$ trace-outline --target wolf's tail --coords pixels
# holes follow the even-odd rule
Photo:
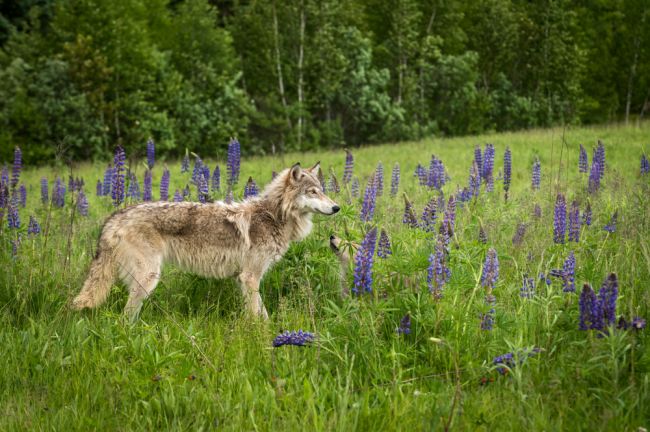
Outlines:
[[[113,255],[110,251],[100,250],[92,262],[88,276],[79,294],[73,299],[71,307],[76,310],[80,310],[86,308],[92,308],[101,305],[106,299],[110,293],[110,289],[115,278],[115,269]]]

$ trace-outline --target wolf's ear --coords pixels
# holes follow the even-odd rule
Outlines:
[[[317,174],[320,168],[320,161],[318,161],[310,168],[309,169],[310,172],[316,174]]]
[[[296,182],[299,181],[302,173],[302,170],[299,163],[295,163],[291,168],[289,173],[289,177],[291,180]]]

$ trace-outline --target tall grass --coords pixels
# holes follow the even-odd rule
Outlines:
[[[559,129],[404,143],[354,149],[354,172],[363,188],[381,160],[388,176],[395,162],[401,165],[400,195],[392,199],[386,186],[370,225],[359,221],[360,199],[351,199],[347,188],[332,197],[344,208],[333,218],[316,217],[313,233],[304,241],[293,245],[280,263],[264,277],[261,291],[271,318],[266,324],[248,319],[235,281],[206,279],[168,267],[135,326],[127,324],[120,314],[126,300],[125,286],[115,286],[106,305],[92,311],[77,314],[66,307],[83,282],[104,218],[114,210],[109,197],[94,197],[94,183],[103,177],[105,162],[25,169],[22,180],[28,187],[27,209],[20,209],[22,242],[13,257],[11,245],[18,232],[8,229],[5,216],[0,233],[0,339],[4,367],[0,373],[0,430],[255,430],[563,430],[632,430],[648,426],[650,407],[650,356],[645,331],[617,330],[606,336],[578,329],[578,293],[564,293],[558,278],[548,286],[537,277],[561,266],[570,251],[575,252],[577,290],[587,281],[597,288],[610,271],[619,275],[620,291],[617,315],[648,317],[650,276],[650,178],[639,176],[640,154],[649,152],[650,123],[637,128],[611,127]],[[448,263],[452,273],[439,301],[429,294],[426,279],[429,253],[433,253],[435,234],[402,225],[403,192],[407,193],[419,214],[435,192],[419,185],[413,173],[418,162],[427,167],[432,154],[443,160],[451,179],[443,189],[446,197],[467,184],[475,144],[495,143],[495,178],[503,168],[504,147],[512,149],[512,186],[505,203],[502,182],[496,181],[495,190],[459,207],[455,232],[449,246]],[[331,232],[358,243],[371,225],[387,230],[394,250],[389,259],[375,259],[373,293],[341,299],[338,261],[327,246]],[[341,180],[345,158],[344,152],[321,152],[242,160],[242,180],[252,176],[260,186],[270,180],[271,174],[300,160],[306,166],[320,160],[326,174],[331,166]],[[553,244],[553,207],[558,191],[593,208],[593,226],[582,228],[580,243]],[[39,202],[39,179],[69,176],[84,177],[91,210],[87,218],[74,211],[75,196],[68,193],[63,210]],[[492,331],[480,330],[480,315],[488,310],[480,280],[485,254],[491,246],[499,253],[500,275],[496,288],[495,325]],[[590,149],[599,138],[606,144],[607,166],[602,189],[594,195],[587,192],[587,176],[578,172],[579,143]],[[317,343],[309,347],[271,347],[272,338],[282,330],[302,328],[317,333]],[[496,355],[539,347],[541,351],[501,375],[491,361]],[[191,173],[181,174],[179,161],[166,161],[171,173],[170,196],[188,183]],[[536,278],[536,294],[531,300],[519,296],[524,274]],[[542,188],[531,191],[531,169],[536,156],[542,163]],[[36,237],[25,234],[30,213],[42,223],[43,233]],[[141,155],[129,155],[132,169],[142,182],[145,144]],[[153,171],[153,191],[156,199],[164,163],[158,161]],[[407,312],[413,321],[410,335],[395,332]],[[528,228],[520,246],[511,242],[518,224],[524,222]],[[602,229],[616,209],[620,217],[613,235]],[[224,173],[224,154],[200,156],[213,168],[217,157]],[[485,227],[487,244],[478,241],[479,226]],[[542,208],[542,219],[532,217],[535,203]],[[243,195],[243,180],[235,189],[235,196]],[[344,284],[351,287],[351,273]]]

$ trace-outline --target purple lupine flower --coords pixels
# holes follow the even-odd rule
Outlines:
[[[82,189],[78,194],[77,201],[77,209],[79,213],[83,216],[88,216],[88,201]]]
[[[444,166],[443,162],[435,157],[435,155],[432,155],[426,180],[426,184],[429,188],[433,188],[440,189],[444,184],[446,179],[445,174]]]
[[[618,210],[616,210],[612,215],[608,224],[605,225],[603,229],[608,232],[611,233],[615,233],[616,231],[616,227],[618,214]]]
[[[396,163],[393,168],[392,172],[391,181],[391,196],[396,196],[398,192],[400,180],[400,168],[399,163]]]
[[[589,179],[589,185],[588,189],[591,194],[597,192],[600,187],[600,184],[604,175],[605,163],[605,149],[603,144],[600,140],[597,147],[594,151]]]
[[[487,244],[487,235],[482,224],[479,228],[478,241],[483,244]]]
[[[104,196],[108,196],[110,193],[111,195],[113,177],[114,171],[111,165],[109,164],[104,173],[103,187],[102,194]]]
[[[150,169],[149,169],[144,172],[143,190],[143,201],[152,201],[152,173]]]
[[[349,150],[345,149],[346,155],[344,172],[343,177],[343,182],[344,184],[348,184],[352,179],[354,166],[354,158],[352,154]]]
[[[372,269],[374,258],[375,249],[377,237],[377,228],[374,227],[368,231],[355,257],[354,286],[351,291],[356,294],[360,294],[364,292],[372,292]]]
[[[357,177],[352,178],[351,187],[351,196],[354,198],[358,198],[360,195],[360,186],[359,181]]]
[[[161,179],[160,186],[160,200],[163,201],[168,201],[169,197],[170,174],[170,172],[165,165]]]
[[[146,146],[147,162],[147,163],[149,170],[153,169],[155,162],[155,145],[154,140],[150,138],[147,142]],[[147,201],[146,198],[145,201]]]
[[[579,172],[582,173],[587,173],[588,169],[588,158],[586,150],[583,146],[584,145],[580,144],[579,159],[578,166],[579,164]]]
[[[377,192],[375,179],[377,177],[371,177],[368,182],[364,194],[360,216],[361,221],[365,222],[369,222],[373,218],[375,209]]]
[[[102,181],[98,179],[96,185],[96,196],[100,197],[103,196],[103,186]],[[47,197],[44,199],[47,200]],[[45,186],[47,187],[47,183]]]
[[[595,151],[599,166],[598,172],[600,176],[600,181],[604,177],[605,167],[606,166],[605,149],[603,142],[599,140],[598,143],[597,147]]]
[[[420,186],[424,186],[427,184],[428,174],[425,168],[420,164],[418,164],[415,170],[414,176],[418,177],[419,184]]]
[[[226,194],[224,198],[224,202],[227,204],[232,204],[234,201],[234,196],[232,188],[229,186],[226,192]]]
[[[231,139],[228,146],[227,163],[228,184],[233,185],[239,182],[239,178],[240,173],[241,155],[241,147],[239,141],[236,139]]]
[[[220,191],[220,183],[221,185],[220,179],[221,175],[220,170],[220,166],[217,164],[212,174],[212,178],[211,183],[212,191],[215,192]]]
[[[553,276],[562,278],[563,284],[563,292],[575,292],[575,270],[576,262],[575,255],[573,251],[571,251],[568,256],[563,265],[562,270],[551,270],[550,275]]]
[[[315,337],[313,333],[308,332],[304,332],[301,330],[296,331],[286,331],[275,337],[273,341],[273,347],[279,347],[284,345],[303,346],[310,344],[314,341]]]
[[[209,186],[210,181],[211,177],[211,173],[209,168],[208,166],[204,164],[202,168],[202,174],[205,180],[207,186],[208,185]]]
[[[176,189],[176,190],[173,197],[173,202],[183,202],[184,200],[184,199],[179,189]]]
[[[332,169],[328,183],[328,188],[330,192],[335,193],[335,194],[340,192],[340,187],[337,179]]]
[[[113,201],[113,205],[118,208],[125,198],[125,170],[124,166],[126,157],[124,150],[119,144],[115,149],[115,153],[113,167],[114,165],[112,176],[111,194]]]
[[[61,207],[61,208],[65,206],[65,198],[66,188],[62,180],[58,177],[56,177],[55,182],[53,189],[52,198],[53,205],[57,207]]]
[[[429,292],[433,295],[436,300],[442,299],[442,293],[445,283],[448,282],[451,276],[451,272],[445,263],[444,244],[444,240],[440,238],[436,244],[434,252],[429,257],[429,266],[427,272],[427,283],[429,288]]]
[[[440,233],[443,237],[445,245],[447,245],[454,234],[455,230],[456,210],[456,201],[454,195],[450,196],[444,215],[442,223],[440,227]]]
[[[486,185],[486,192],[492,192],[494,187],[494,183],[493,172],[494,164],[495,150],[493,144],[487,144],[484,151],[483,170],[483,178]]]
[[[402,223],[414,228],[418,227],[417,217],[413,208],[413,205],[406,195],[405,193],[404,196],[405,208]]]
[[[646,174],[650,173],[650,162],[644,153],[641,155],[640,174],[642,175],[646,175]]]
[[[40,225],[34,217],[30,215],[29,223],[28,228],[28,234],[31,235],[37,235],[41,232],[41,228]]]
[[[134,173],[130,171],[129,175],[129,179],[128,192],[127,197],[130,197],[132,200],[139,201],[141,197],[140,188],[139,183]]]
[[[554,242],[558,244],[564,244],[566,235],[566,201],[564,195],[559,192],[556,199],[554,214]]]
[[[400,321],[399,326],[396,330],[398,334],[402,334],[407,335],[411,333],[411,322],[410,315],[407,313]]]
[[[13,198],[9,200],[8,213],[8,227],[11,229],[19,229],[21,224],[18,208],[17,200]]]
[[[527,227],[526,223],[522,222],[518,224],[515,234],[513,236],[512,241],[513,245],[517,246],[521,245],[522,242],[526,232]]]
[[[203,176],[203,163],[201,158],[197,155],[195,157],[194,165],[191,178],[191,182],[196,185],[198,185],[201,176],[202,178]]]
[[[254,197],[259,195],[259,191],[257,185],[254,180],[250,176],[244,188],[244,199],[246,199],[250,197]]]
[[[19,202],[20,206],[24,208],[26,207],[27,191],[26,187],[22,182],[19,187]]]
[[[579,301],[580,316],[579,323],[579,330],[587,330],[591,329],[600,330],[603,328],[603,316],[599,301],[595,293],[589,284],[584,284],[582,292]]]
[[[469,182],[469,188],[470,192],[473,197],[478,197],[480,192],[480,188],[481,180],[479,168],[476,160],[474,160],[470,169]],[[478,150],[480,154],[480,149],[478,149]]]
[[[605,326],[610,325],[614,325],[616,321],[616,306],[618,295],[618,281],[615,273],[611,273],[603,283],[599,292],[599,300],[603,323]]]
[[[377,256],[381,258],[388,258],[389,255],[392,255],[391,244],[386,231],[382,228],[380,235],[377,251]]]
[[[190,163],[189,156],[187,149],[186,148],[186,152],[181,162],[181,173],[189,172]]]
[[[493,364],[500,367],[496,368],[497,372],[502,375],[506,375],[508,371],[514,368],[517,364],[521,364],[525,359],[536,355],[541,352],[540,348],[535,347],[531,349],[518,352],[516,356],[511,352],[498,356],[493,359]],[[518,362],[515,361],[515,356],[518,360]]]
[[[12,240],[11,239],[12,249],[12,257],[16,258],[18,251],[18,247],[21,245],[22,241],[22,234],[19,233],[16,239]]]
[[[206,203],[209,195],[208,179],[202,173],[197,176],[197,196],[200,203]]]
[[[14,152],[14,160],[12,169],[11,186],[14,189],[18,184],[22,167],[22,152],[20,148],[16,145]]]
[[[528,277],[528,275],[524,275],[523,280],[522,287],[520,291],[520,297],[529,299],[534,297],[535,291],[535,282],[534,278]]]
[[[482,313],[480,317],[481,321],[480,326],[481,330],[490,331],[493,329],[495,312],[496,298],[492,293],[485,295],[485,300],[486,304],[489,308],[486,313]]]
[[[497,253],[494,248],[490,248],[487,253],[481,277],[481,282],[482,286],[490,289],[493,289],[497,282],[499,275],[499,263]]]
[[[9,172],[7,167],[5,163],[0,172],[0,185],[3,186],[9,186]]]
[[[379,162],[376,168],[374,181],[376,189],[376,195],[379,196],[383,196],[384,182],[384,172],[383,163]]]
[[[427,204],[424,208],[421,218],[422,223],[420,225],[425,231],[430,232],[434,231],[437,218],[437,200],[434,196]],[[404,219],[407,220],[408,218],[407,210],[405,209]]]
[[[542,211],[540,205],[537,203],[536,203],[533,210],[533,215],[536,219],[540,219],[542,216]]]
[[[641,330],[646,328],[646,320],[640,317],[634,317],[630,323],[630,327],[636,330]]]
[[[511,175],[512,156],[509,147],[506,147],[504,154],[504,163],[503,178],[503,182],[505,194],[505,200],[507,201],[508,197],[508,193],[510,188],[511,179]]]
[[[540,158],[536,158],[533,164],[532,175],[532,189],[534,190],[538,190],[540,189],[541,179],[541,163],[539,159]]]
[[[462,188],[458,190],[456,194],[457,199],[461,204],[465,202],[470,201],[472,197],[472,195],[467,187]]]
[[[476,145],[474,151],[474,162],[476,163],[478,172],[482,174],[483,170],[483,165],[481,149],[479,145]]]
[[[41,190],[41,200],[43,204],[47,204],[49,199],[49,188],[48,181],[46,177],[42,177],[40,182]],[[101,186],[101,182],[99,182],[100,188]]]
[[[592,221],[592,212],[591,207],[589,202],[588,202],[584,212],[583,211],[582,219],[582,223],[587,226],[590,226]]]
[[[580,216],[580,211],[578,202],[575,199],[572,203],[569,213],[568,240],[570,241],[579,242],[580,236],[581,221]]]

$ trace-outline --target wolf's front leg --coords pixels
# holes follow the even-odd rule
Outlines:
[[[250,272],[245,271],[240,274],[239,278],[243,295],[248,309],[250,313],[257,316],[261,316],[264,320],[268,320],[268,313],[262,302],[261,296],[259,292],[259,287],[260,277]]]

